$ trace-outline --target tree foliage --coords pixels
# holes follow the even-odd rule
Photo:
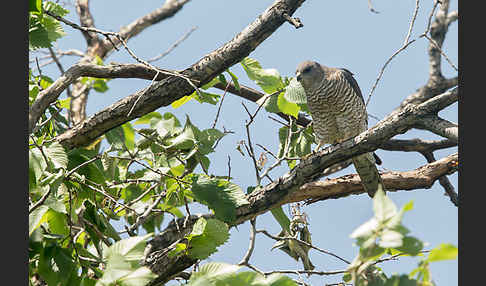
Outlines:
[[[124,123],[106,132],[86,146],[67,148],[58,142],[57,137],[72,128],[69,116],[72,98],[62,99],[57,98],[42,114],[29,138],[29,278],[30,285],[148,285],[158,276],[144,263],[151,240],[165,219],[173,219],[184,232],[180,238],[171,242],[166,254],[177,263],[187,257],[193,261],[204,261],[229,239],[229,228],[239,224],[239,209],[251,206],[250,196],[264,189],[260,182],[245,193],[240,186],[232,182],[230,175],[209,173],[212,153],[217,152],[218,143],[228,134],[227,130],[197,127],[187,115],[184,123],[171,112],[149,112],[132,121]],[[359,248],[357,255],[342,274],[342,282],[357,285],[434,285],[429,267],[432,262],[457,258],[457,247],[444,243],[426,251],[422,238],[412,236],[410,230],[401,223],[406,213],[413,210],[413,202],[409,202],[399,209],[383,191],[378,191],[373,200],[374,216],[350,234]],[[293,77],[283,77],[276,68],[264,68],[255,58],[246,57],[239,61],[248,78],[238,79],[229,68],[192,92],[170,103],[172,108],[184,108],[184,104],[193,99],[202,104],[220,105],[225,95],[207,92],[209,88],[222,85],[228,88],[231,84],[237,92],[241,92],[243,81],[252,81],[262,89],[262,95],[256,103],[268,113],[279,114],[288,119],[288,123],[278,130],[279,149],[275,156],[275,166],[285,161],[290,171],[296,167],[304,156],[312,156],[311,147],[315,142],[311,125],[303,126],[298,123],[299,116],[308,112],[302,87]],[[187,278],[188,285],[298,285],[290,276],[277,273],[266,275],[257,270],[241,271],[246,262],[238,265],[215,262],[204,263]],[[282,229],[273,248],[280,249],[296,260],[301,261],[306,273],[311,274],[314,268],[308,257],[308,252],[314,250],[305,217],[300,214],[288,218],[279,205],[269,208]],[[66,34],[60,21],[45,12],[64,17],[70,11],[51,1],[29,0],[29,50],[50,48],[55,41]],[[417,259],[417,267],[408,273],[390,275],[383,272],[378,264],[401,256],[411,256]],[[38,100],[39,94],[55,83],[53,79],[29,69],[29,105]],[[238,144],[239,152],[253,157],[256,169],[266,175],[272,168],[264,170],[267,157],[256,158],[249,141]],[[85,76],[78,82],[101,93],[109,91],[108,78]],[[209,216],[199,216],[189,229],[186,224],[190,223],[184,212],[190,204],[202,204],[210,210]],[[116,229],[114,222],[128,222],[126,229]],[[91,62],[103,66],[103,59],[94,57]]]

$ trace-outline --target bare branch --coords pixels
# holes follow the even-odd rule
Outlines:
[[[454,190],[454,188],[447,177],[447,176],[444,175],[439,178],[439,182],[443,187],[444,188],[446,193],[444,194],[448,195],[452,203],[457,207],[459,206],[458,197],[457,193]],[[435,162],[436,161],[435,157],[432,152],[421,153],[426,158],[429,163]]]
[[[253,252],[255,246],[256,230],[255,226],[256,222],[256,219],[254,219],[250,220],[250,222],[251,227],[250,228],[250,242],[249,247],[246,253],[243,258],[238,264],[239,265],[248,265],[249,261],[250,258]]]
[[[152,58],[146,61],[150,63],[158,60],[167,55],[173,50],[181,43],[190,36],[190,34],[196,30],[198,26],[194,26],[179,39],[168,49],[164,52],[159,55]]]
[[[441,118],[435,115],[431,115],[423,118],[422,120],[418,121],[415,127],[420,129],[424,129],[432,132],[436,134],[444,137],[456,143],[458,142],[458,125],[456,124]]]
[[[423,166],[411,171],[401,172],[389,171],[391,172],[380,173],[386,190],[392,192],[402,190],[406,191],[420,189],[428,189],[438,180],[443,176],[457,171],[458,158],[458,154],[456,153],[442,159]],[[308,183],[302,186],[298,192],[294,192],[289,198],[288,202],[293,202],[306,200],[306,204],[310,204],[323,200],[340,198],[348,196],[352,194],[360,194],[365,192],[360,181],[358,174],[352,174],[343,176],[338,178]]]
[[[108,130],[153,111],[160,107],[169,105],[174,101],[193,92],[194,88],[186,81],[175,76],[171,76],[146,90],[140,91],[125,98],[100,111],[80,124],[67,131],[55,139],[68,148],[85,145]],[[181,73],[199,86],[203,85],[222,72],[245,57],[284,23],[283,13],[292,14],[302,4],[303,0],[278,0],[244,30],[223,46],[207,55]],[[129,117],[127,115],[129,109],[142,93],[140,102]]]
[[[121,28],[118,33],[122,39],[128,40],[133,37],[139,34],[148,27],[158,23],[173,16],[183,8],[185,4],[191,0],[166,0],[162,6],[147,14],[135,20],[129,24]],[[113,45],[107,38],[103,42],[104,49],[100,55],[103,59],[107,54],[113,51],[114,47],[121,45],[120,41],[117,39],[113,39]]]
[[[90,27],[94,28],[94,20],[90,12],[89,7],[89,0],[77,0],[76,3],[76,10],[79,16],[80,22],[82,26],[86,27]],[[86,40],[88,47],[92,47],[96,44],[98,44],[100,40],[96,34],[96,33],[89,32],[85,31],[81,31]]]

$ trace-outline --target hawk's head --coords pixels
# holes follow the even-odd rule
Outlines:
[[[324,71],[320,64],[314,61],[304,61],[299,64],[296,70],[296,76],[297,80],[301,83],[305,90],[311,89],[314,85],[318,86],[324,78]]]

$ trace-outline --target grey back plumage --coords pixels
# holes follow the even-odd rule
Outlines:
[[[368,128],[367,112],[363,96],[357,82],[350,71],[346,69],[327,67],[316,62],[312,61],[304,61],[298,65],[296,72],[297,79],[302,85],[305,91],[308,105],[313,121],[313,129],[320,146],[324,144],[334,144],[342,142],[359,134]],[[377,184],[381,182],[380,177],[375,165],[375,160],[372,153],[367,153],[353,158],[353,162],[365,188],[371,196],[376,190]]]

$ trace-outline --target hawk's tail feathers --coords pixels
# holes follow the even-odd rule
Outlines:
[[[354,165],[357,172],[360,177],[363,186],[366,191],[370,197],[373,197],[375,193],[378,188],[379,184],[381,184],[384,191],[383,182],[376,166],[375,157],[374,159],[373,153],[366,153],[355,157],[352,160]]]

